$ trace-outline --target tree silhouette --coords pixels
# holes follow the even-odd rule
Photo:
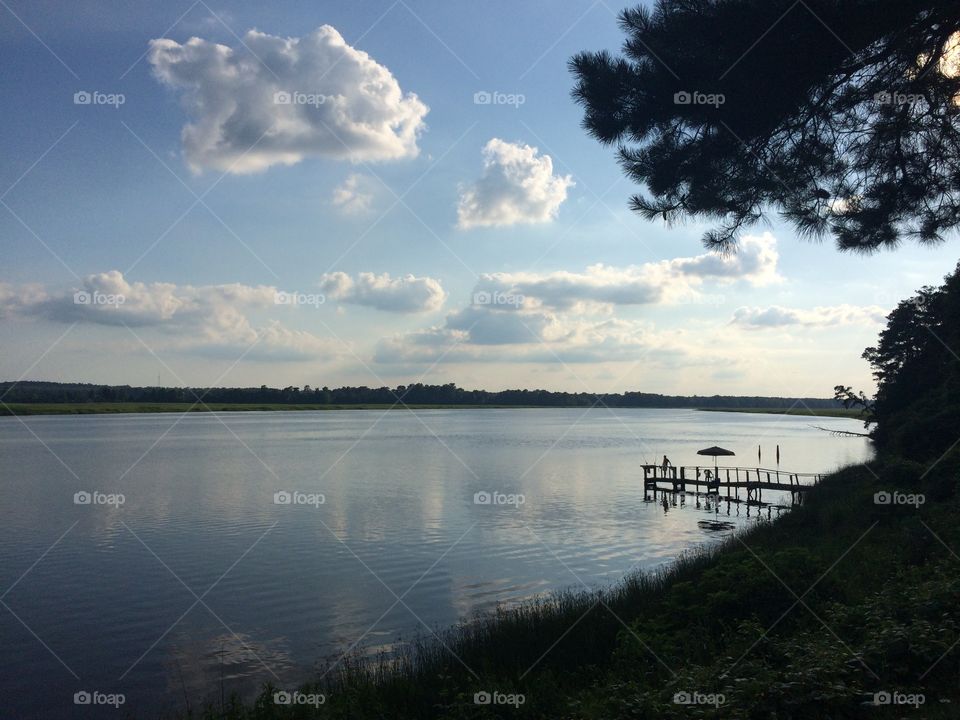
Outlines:
[[[806,236],[833,235],[840,249],[866,252],[896,245],[907,237],[925,243],[936,242],[960,222],[960,104],[960,2],[938,0],[659,0],[652,10],[642,7],[621,12],[620,24],[627,36],[620,58],[605,52],[583,52],[570,61],[577,82],[572,95],[585,108],[584,128],[602,143],[616,145],[626,174],[646,189],[632,198],[631,207],[649,219],[707,219],[717,227],[703,238],[708,247],[730,248],[740,231],[776,211]]]
[[[410,405],[493,406],[592,407],[599,402],[608,407],[683,408],[785,408],[801,404],[813,408],[837,408],[836,401],[820,398],[797,398],[741,396],[673,396],[632,391],[597,395],[586,392],[573,393],[558,391],[516,389],[499,391],[467,390],[450,383],[443,385],[427,385],[420,383],[387,387],[346,386],[333,389],[326,386],[300,389],[296,387],[274,388],[266,386],[241,388],[140,387],[30,381],[0,382],[0,415],[7,414],[12,403],[195,403],[199,397],[209,404],[349,405],[368,404],[395,405],[400,400]]]
[[[865,350],[863,357],[870,362],[877,385],[876,399],[867,407],[877,425],[871,434],[881,448],[912,459],[932,460],[960,445],[960,335],[960,265],[939,288],[922,287],[916,295],[901,302],[887,317],[888,322],[876,345]],[[836,386],[837,398],[851,404],[860,404],[867,399],[844,386]]]

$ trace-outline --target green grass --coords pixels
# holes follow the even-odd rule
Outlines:
[[[717,548],[688,553],[662,572],[630,574],[617,586],[598,593],[570,592],[551,595],[517,609],[477,618],[441,633],[442,641],[415,638],[400,655],[369,662],[350,656],[303,692],[323,692],[328,700],[318,711],[274,705],[270,686],[251,704],[232,698],[224,708],[211,705],[186,717],[248,719],[319,717],[361,720],[386,717],[454,720],[497,717],[596,720],[603,718],[892,718],[897,717],[956,718],[960,695],[956,681],[960,667],[960,613],[960,560],[946,547],[960,552],[960,503],[957,498],[960,452],[955,452],[930,471],[916,463],[889,459],[835,473],[808,495],[805,504],[775,522],[761,522]],[[923,693],[927,701],[919,711],[900,706],[874,707],[863,703],[879,692]],[[881,489],[926,495],[921,507],[875,504],[873,495]],[[484,690],[525,695],[521,707],[474,705],[474,693]],[[674,693],[723,694],[726,702],[718,707],[674,704]]]
[[[854,418],[862,418],[862,413],[859,409],[830,408],[812,409],[804,407],[792,407],[790,408],[698,408],[702,411],[715,412],[730,412],[810,416]]]

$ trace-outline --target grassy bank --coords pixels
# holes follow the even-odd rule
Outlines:
[[[789,408],[697,408],[702,411],[713,412],[731,412],[788,415],[820,417],[862,418],[862,411],[858,409],[834,408],[820,408],[793,407]]]
[[[838,472],[807,496],[806,504],[773,523],[761,523],[713,550],[689,554],[662,573],[629,575],[620,585],[599,594],[566,593],[448,630],[441,640],[416,642],[401,658],[368,665],[351,658],[330,669],[322,681],[301,691],[325,693],[326,701],[318,710],[275,705],[269,686],[254,704],[231,703],[187,716],[213,718],[552,718],[828,718],[958,717],[960,696],[956,681],[960,664],[960,584],[960,529],[956,488],[960,459],[956,452],[930,471],[914,463],[892,459]],[[475,693],[523,694],[521,706],[474,704]],[[883,491],[925,496],[923,504],[876,504],[874,494]],[[924,701],[918,710],[903,704],[872,705],[884,692],[899,701]],[[678,692],[723,703],[689,705],[673,702]]]

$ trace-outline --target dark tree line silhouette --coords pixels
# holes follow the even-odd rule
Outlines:
[[[0,398],[6,403],[86,403],[90,402],[193,403],[200,397],[207,403],[249,403],[337,405],[392,404],[401,399],[406,405],[425,404],[480,406],[588,407],[602,404],[613,407],[687,408],[778,408],[807,406],[813,408],[841,407],[837,400],[820,398],[788,398],[749,396],[675,396],[637,392],[594,394],[515,389],[502,391],[466,390],[452,383],[441,385],[412,384],[408,386],[370,388],[366,386],[331,388],[293,387],[211,388],[143,387],[27,381],[0,383]]]
[[[940,287],[922,287],[915,296],[902,301],[888,316],[888,324],[881,333],[877,345],[867,349],[862,356],[870,362],[878,387],[875,399],[871,401],[846,386],[837,386],[837,397],[849,405],[866,405],[876,425],[871,433],[880,449],[914,460],[934,460],[960,445],[960,312],[960,264]]]

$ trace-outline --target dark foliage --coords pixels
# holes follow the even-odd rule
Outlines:
[[[888,326],[881,332],[878,344],[866,350],[863,355],[872,365],[878,389],[872,411],[877,425],[872,434],[882,449],[917,460],[935,459],[960,440],[960,300],[960,267],[938,288],[924,287],[913,297],[901,302],[888,317]]]
[[[462,389],[451,383],[443,385],[415,384],[393,388],[343,387],[337,389],[304,387],[210,388],[138,387],[28,381],[0,383],[0,399],[5,403],[85,403],[89,402],[194,403],[201,399],[206,403],[257,403],[347,405],[404,403],[410,405],[437,404],[442,405],[570,407],[606,406],[611,407],[696,408],[783,408],[787,407],[838,408],[840,403],[824,398],[788,398],[729,396],[673,396],[636,392],[617,394],[602,394],[555,392],[544,390],[508,390],[497,392]]]
[[[580,53],[570,63],[577,81],[573,95],[585,109],[584,128],[604,144],[616,144],[625,173],[647,190],[632,199],[632,208],[648,218],[708,220],[719,226],[704,237],[708,247],[728,248],[740,232],[773,209],[805,235],[832,235],[841,250],[869,251],[895,246],[904,238],[934,243],[960,222],[960,71],[960,3],[950,0],[659,0],[653,9],[642,7],[621,12],[620,24],[627,36],[620,58],[606,52]]]

